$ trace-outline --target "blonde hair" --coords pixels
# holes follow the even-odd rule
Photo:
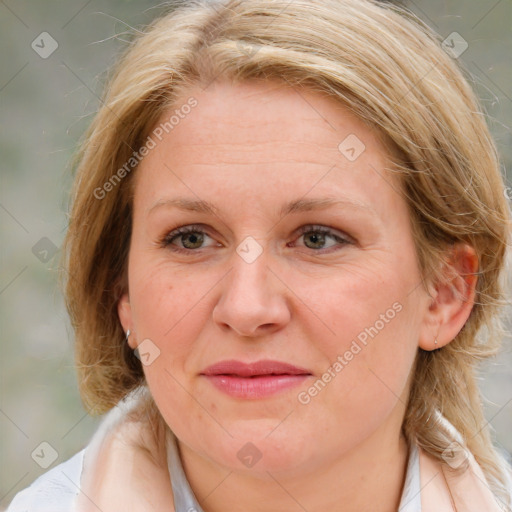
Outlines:
[[[69,313],[76,335],[76,356],[80,388],[85,405],[92,414],[105,412],[136,387],[145,384],[140,362],[126,346],[124,333],[117,315],[117,301],[127,286],[126,270],[131,228],[131,205],[136,162],[125,165],[146,141],[156,122],[197,84],[205,86],[219,76],[233,80],[276,79],[331,95],[381,133],[397,162],[393,169],[400,178],[409,208],[420,267],[425,280],[446,278],[446,252],[454,242],[470,243],[478,255],[479,266],[475,305],[465,326],[450,344],[434,352],[419,349],[402,431],[433,456],[443,462],[443,453],[455,439],[449,425],[454,426],[481,467],[496,497],[509,505],[511,496],[506,484],[508,467],[492,444],[476,381],[477,363],[497,353],[503,332],[498,312],[505,303],[503,292],[507,243],[510,238],[510,214],[496,152],[478,101],[454,59],[444,51],[437,36],[411,14],[400,8],[370,0],[229,0],[222,2],[197,0],[179,4],[151,24],[127,49],[109,83],[101,107],[91,125],[78,155],[69,226],[64,245],[65,293]]]

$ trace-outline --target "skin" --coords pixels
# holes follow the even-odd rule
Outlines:
[[[400,501],[408,452],[401,430],[414,358],[419,346],[427,351],[448,344],[463,326],[473,306],[475,278],[462,276],[443,284],[428,283],[427,290],[422,287],[406,202],[394,177],[385,168],[390,165],[386,148],[376,134],[334,99],[309,90],[297,91],[279,82],[249,82],[236,85],[223,81],[189,91],[199,103],[142,161],[135,177],[133,224],[128,270],[129,291],[119,300],[119,316],[133,349],[148,337],[161,354],[144,369],[149,387],[163,418],[177,436],[185,472],[193,490],[206,512],[230,510],[259,511],[395,511]],[[233,399],[220,391],[199,374],[209,365],[229,358],[247,362],[273,358],[308,369],[312,375],[300,386],[260,400]],[[307,389],[348,349],[357,335],[377,322],[397,301],[402,310],[305,406],[298,401],[298,393]],[[346,206],[279,215],[281,207],[292,200],[326,197],[349,200],[367,207]],[[157,202],[179,197],[209,201],[218,208],[216,214],[184,211],[168,206],[153,207]],[[454,246],[452,261],[459,273],[476,272],[476,256],[469,246]],[[200,223],[203,245],[185,236],[174,238],[168,247],[160,242],[175,228]],[[348,160],[337,147],[349,134],[355,134],[366,147],[355,161]],[[249,264],[235,250],[250,235],[264,252]],[[316,243],[313,234],[300,234],[297,229],[310,225],[330,228],[336,236],[348,238],[343,244],[331,235]],[[236,455],[250,441],[263,457],[248,469]]]

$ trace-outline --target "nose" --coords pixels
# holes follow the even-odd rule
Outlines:
[[[241,336],[248,337],[256,337],[270,334],[282,328],[289,321],[291,316],[286,294],[287,287],[283,283],[269,267],[267,259],[264,252],[254,261],[250,263],[243,260],[238,254],[234,254],[234,266],[221,283],[221,296],[213,311],[213,321],[224,330],[231,329]]]

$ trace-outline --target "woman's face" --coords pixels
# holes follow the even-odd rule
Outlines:
[[[195,89],[177,105],[179,121],[152,136],[156,143],[136,170],[132,236],[129,257],[129,292],[118,304],[123,327],[132,329],[131,348],[141,343],[140,352],[150,390],[169,427],[190,450],[219,466],[250,471],[313,471],[364,443],[398,437],[408,390],[407,382],[419,342],[426,332],[424,314],[431,300],[421,285],[406,203],[395,178],[384,168],[389,165],[384,147],[370,129],[334,100],[313,91],[292,89],[277,82],[252,82],[235,85],[218,81],[204,90]],[[192,95],[198,105],[180,110]],[[192,232],[177,234],[176,228],[188,228]],[[174,110],[161,120],[168,121]]]

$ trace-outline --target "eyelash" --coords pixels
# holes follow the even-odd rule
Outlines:
[[[183,235],[191,233],[201,233],[208,235],[201,226],[195,225],[191,225],[178,228],[173,230],[164,236],[160,243],[161,248],[171,248],[172,251],[179,253],[189,253],[198,252],[202,249],[186,249],[178,247],[171,242]],[[319,233],[323,235],[328,235],[337,241],[341,245],[353,245],[354,242],[348,238],[340,237],[332,230],[323,226],[313,225],[305,225],[298,229],[299,237],[308,233]],[[308,249],[317,253],[321,253],[322,249],[317,250],[313,249]],[[332,248],[327,248],[332,250]]]

